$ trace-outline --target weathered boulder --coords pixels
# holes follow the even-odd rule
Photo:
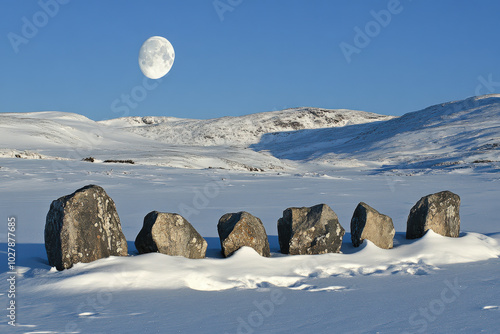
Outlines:
[[[157,252],[173,256],[182,256],[187,258],[198,259],[204,258],[207,250],[207,242],[184,217],[178,214],[153,211],[145,216],[143,226],[136,238],[135,243],[136,248],[140,254],[153,252]]]
[[[81,262],[87,263],[110,256],[127,256],[127,243],[121,228],[119,217],[117,213],[114,201],[107,195],[103,188],[95,185],[88,185],[71,194],[53,201],[47,214],[44,234],[46,250],[49,264],[60,270],[71,268],[75,264]]]
[[[354,211],[350,226],[351,230],[351,239],[355,248],[361,245],[365,239],[370,241],[380,248],[388,249],[393,248],[393,240],[395,233],[394,225],[390,217],[380,213],[376,210],[365,203],[360,202]]]
[[[247,212],[239,212],[237,213],[228,213],[221,217],[218,223],[217,227],[221,245],[222,253],[224,257],[228,257],[243,246],[247,246],[252,248],[262,256],[270,257],[270,249],[266,231],[263,224],[260,219]]]
[[[340,252],[342,241],[345,231],[339,222],[336,214],[327,204],[320,204],[309,208],[307,207],[296,208],[298,207],[289,208],[283,211],[283,217],[278,220],[278,235],[280,247],[282,253],[295,255],[310,254],[336,253]]]
[[[411,210],[408,217],[407,224],[406,238],[411,239],[420,238],[425,234],[427,230],[432,229],[434,232],[444,236],[453,237],[458,237],[460,230],[460,217],[459,213],[460,203],[460,196],[449,191],[444,191],[422,197]]]

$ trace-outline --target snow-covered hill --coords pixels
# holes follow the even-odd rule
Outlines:
[[[249,144],[258,142],[262,134],[293,129],[313,129],[323,127],[335,127],[387,119],[392,117],[357,111],[308,108],[301,108],[236,117],[226,117],[208,120],[193,120],[164,117],[133,117],[97,122],[80,115],[61,112],[13,113],[0,114],[0,157],[19,157],[29,159],[58,159],[81,160],[88,157],[93,157],[97,163],[106,160],[132,160],[137,163],[182,168],[222,168],[248,171],[279,170],[290,169],[290,165],[266,153],[259,153],[247,148]]]
[[[380,122],[355,125],[347,127],[266,134],[258,144],[251,147],[258,151],[268,151],[279,159],[303,160],[334,164],[350,161],[354,165],[353,158],[359,164],[373,163],[391,168],[421,168],[450,167],[454,169],[468,167],[475,164],[494,164],[500,161],[500,95],[487,95],[428,107],[423,110],[406,114],[398,118]]]
[[[390,119],[394,117],[366,112],[342,109],[336,110],[305,107],[260,113],[236,117],[225,117],[207,120],[181,119],[169,117],[130,117],[98,122],[104,125],[121,129],[161,142],[179,145],[198,145],[202,146],[229,145],[248,146],[246,145],[257,143],[263,134],[304,129],[312,129],[338,127],[355,124],[359,124]]]
[[[438,105],[397,117],[393,117],[358,111],[302,108],[206,120],[181,119],[168,117],[131,117],[95,122],[81,115],[57,112],[19,113],[0,114],[0,157],[20,157],[30,159],[60,159],[79,160],[92,156],[97,163],[106,160],[130,160],[142,164],[187,168],[220,168],[250,171],[275,170],[289,170],[324,171],[330,168],[345,167],[421,170],[464,170],[470,168],[486,168],[494,171],[500,169],[500,95],[487,95]]]

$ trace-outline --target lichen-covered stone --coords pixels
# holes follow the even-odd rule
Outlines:
[[[336,253],[340,252],[342,241],[345,231],[339,222],[336,214],[327,204],[320,204],[312,207],[288,208],[283,213],[283,217],[278,220],[278,234],[281,253],[294,255],[313,254]]]
[[[407,225],[406,238],[411,239],[420,238],[425,234],[427,230],[431,229],[436,233],[444,236],[453,237],[458,237],[460,232],[460,217],[459,213],[460,205],[460,196],[449,191],[444,191],[423,197],[413,206],[408,216]]]
[[[261,256],[270,257],[270,249],[266,231],[260,219],[247,212],[239,212],[237,213],[228,213],[221,217],[218,223],[217,227],[221,245],[222,253],[224,257],[228,257],[243,246],[247,246],[252,248],[260,254]]]
[[[120,221],[113,201],[100,186],[90,185],[78,190],[72,194],[60,198],[52,202],[46,220],[44,235],[48,260],[50,265],[55,267],[59,270],[67,269],[80,262],[86,263],[110,256],[127,256],[127,243],[121,228]]]
[[[350,225],[351,229],[351,240],[354,246],[357,247],[361,245],[365,239],[370,241],[380,248],[388,249],[393,248],[393,240],[395,233],[395,231],[392,220],[389,216],[383,215],[376,210],[365,203],[361,202],[356,208],[353,214]]]
[[[153,211],[145,216],[143,226],[136,238],[135,243],[136,248],[140,254],[155,252],[173,256],[181,256],[193,259],[200,259],[205,257],[207,248],[207,242],[184,217],[178,214]]]

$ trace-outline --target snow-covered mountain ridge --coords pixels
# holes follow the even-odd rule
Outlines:
[[[408,167],[412,168],[457,165],[469,163],[496,162],[500,161],[500,94],[468,98],[464,100],[435,105],[419,111],[408,113],[400,117],[380,122],[355,125],[349,127],[276,133],[263,135],[260,143],[251,147],[258,151],[266,151],[281,159],[302,160],[331,163],[348,159],[376,162],[383,165],[391,165],[397,168]]]
[[[257,143],[263,134],[274,131],[314,128],[332,126],[342,126],[393,118],[359,111],[300,108],[236,117],[226,117],[208,120],[181,119],[169,117],[132,117],[96,122],[81,115],[61,112],[9,113],[0,114],[0,157],[8,158],[17,157],[28,159],[60,159],[78,161],[93,156],[95,163],[107,160],[132,160],[136,163],[181,168],[220,168],[252,171],[293,169],[289,164],[266,153],[259,153],[247,148],[249,144]]]
[[[394,117],[360,111],[341,109],[327,109],[303,107],[278,111],[266,112],[235,117],[225,117],[205,120],[187,119],[182,119],[170,117],[128,117],[98,122],[101,124],[125,130],[161,142],[178,145],[196,145],[205,146],[230,145],[247,146],[258,142],[262,134],[305,129],[312,129],[338,127],[355,124],[360,124],[377,121],[392,119]]]
[[[92,156],[97,163],[106,160],[132,160],[139,164],[184,168],[221,168],[253,171],[272,170],[296,170],[320,172],[339,167],[381,168],[385,170],[416,169],[456,170],[466,168],[486,167],[491,171],[500,170],[500,95],[487,95],[436,105],[398,117],[386,116],[359,111],[310,108],[299,108],[234,117],[227,117],[205,120],[183,119],[168,117],[131,117],[95,122],[81,115],[59,112],[15,113],[0,114],[0,157],[9,158],[79,160]]]

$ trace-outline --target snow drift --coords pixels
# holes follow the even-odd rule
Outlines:
[[[28,279],[23,289],[27,291],[61,291],[74,293],[88,291],[97,291],[101,289],[116,290],[173,289],[186,288],[205,291],[217,291],[235,288],[242,289],[253,289],[271,286],[284,287],[294,290],[321,291],[343,290],[343,286],[331,286],[317,289],[314,282],[317,278],[404,274],[405,275],[424,275],[441,265],[479,261],[500,256],[500,248],[497,241],[478,233],[467,233],[458,238],[443,237],[430,230],[424,237],[415,241],[407,241],[401,233],[397,236],[395,248],[390,250],[380,249],[368,240],[359,248],[355,249],[347,241],[343,246],[345,254],[330,253],[319,255],[304,255],[286,256],[276,253],[270,258],[262,257],[250,247],[243,247],[227,259],[208,258],[196,260],[154,253],[128,257],[112,257],[85,264],[80,262],[72,268],[61,272],[54,270],[39,270]]]

